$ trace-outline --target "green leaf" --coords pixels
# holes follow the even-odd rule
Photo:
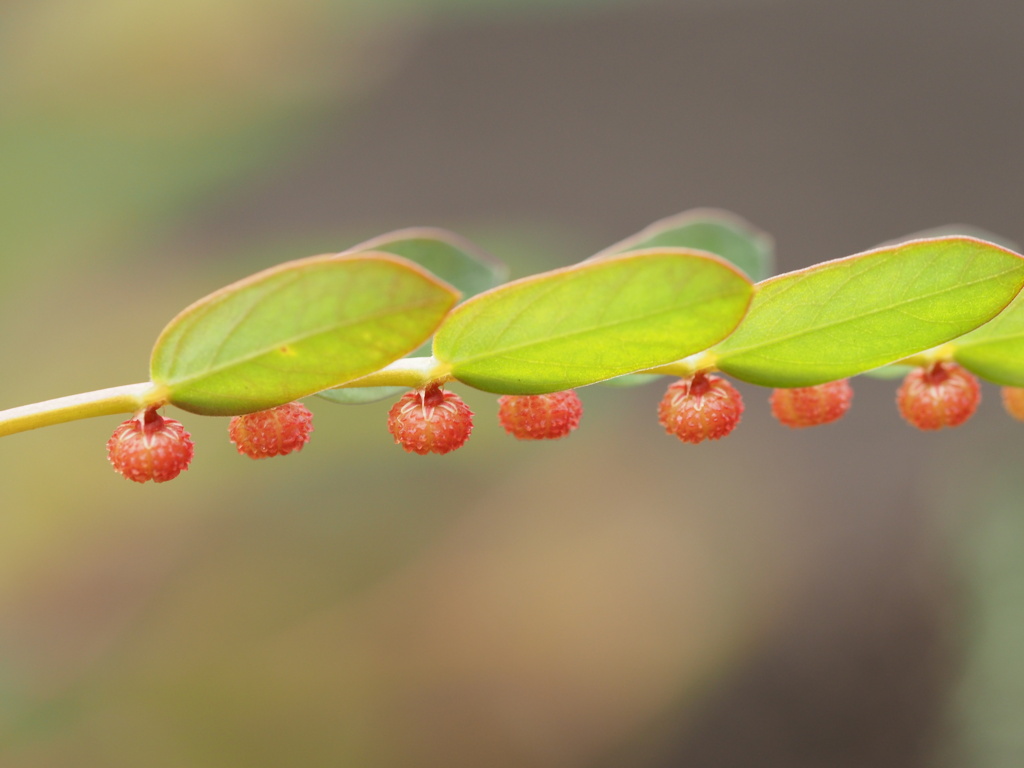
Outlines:
[[[1024,285],[1024,257],[990,243],[961,236],[911,242],[883,248],[782,275],[759,284],[748,314],[736,332],[710,352],[717,357],[716,366],[737,378],[762,386],[783,387],[809,386],[862,373],[949,341],[988,321],[1007,305]]]
[[[1018,294],[1009,306],[988,323],[969,333],[951,342],[954,359],[966,368],[987,380],[1003,386],[1024,387],[1024,294]]]
[[[170,402],[186,410],[209,415],[243,414],[285,403],[373,372],[416,348],[430,336],[458,298],[457,292],[416,265],[390,255],[365,253],[356,256],[326,255],[286,263],[238,281],[196,302],[173,319],[158,338],[151,357],[151,380],[167,388]]]
[[[705,251],[717,255],[736,266],[755,281],[764,280],[772,274],[774,258],[773,242],[770,236],[734,214],[722,210],[702,208],[688,211],[657,221],[636,234],[607,248],[592,258],[602,258],[637,250],[672,247]]]
[[[422,266],[459,290],[465,299],[501,284],[508,278],[508,270],[504,264],[455,233],[436,228],[409,228],[385,234],[348,249],[347,254],[369,251],[384,252],[405,258]],[[366,404],[392,398],[406,391],[405,387],[355,387],[326,390],[318,393],[319,397],[337,404]]]
[[[435,335],[434,354],[458,380],[485,391],[512,394],[536,394],[562,390],[672,362],[707,347],[726,336],[737,325],[749,303],[752,286],[740,272],[719,258],[680,249],[661,249],[590,261],[516,281],[483,293],[459,306],[450,314]]]
[[[460,291],[464,300],[485,290],[498,286],[508,279],[508,269],[503,263],[455,233],[441,229],[424,227],[404,229],[382,235],[348,249],[345,253],[352,254],[370,251],[392,254],[415,262]]]

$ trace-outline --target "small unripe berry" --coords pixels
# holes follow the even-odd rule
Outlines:
[[[229,427],[229,440],[236,445],[238,452],[254,459],[259,459],[281,455],[286,455],[294,451],[299,451],[308,442],[310,433],[313,429],[312,422],[313,415],[301,402],[292,402],[269,409],[232,418]]]
[[[396,442],[407,451],[423,455],[428,453],[445,454],[460,447],[468,440],[473,427],[472,412],[456,393],[443,391],[439,385],[431,385],[425,389],[408,392],[390,409],[388,416],[388,427]]]
[[[847,378],[815,386],[796,388],[779,388],[774,390],[770,398],[771,410],[776,419],[783,424],[792,428],[800,428],[826,424],[840,419],[848,410],[852,402],[853,391]]]
[[[915,369],[906,376],[897,393],[897,405],[902,416],[913,425],[923,430],[935,430],[945,427],[955,427],[965,422],[974,413],[981,399],[980,385],[976,377],[958,364],[951,362],[938,362],[928,366]]]
[[[506,395],[499,398],[499,406],[498,417],[501,424],[508,433],[521,440],[533,440],[556,439],[564,437],[577,428],[582,414],[582,404],[574,389],[541,395],[517,396]]]
[[[151,481],[159,483],[173,479],[189,466],[194,454],[194,446],[189,435],[178,420],[163,418],[152,408],[119,425],[107,443],[108,459],[116,471],[128,479],[140,483]]]
[[[1018,420],[1024,421],[1024,388],[1018,387],[1003,387],[1001,391],[1003,404],[1006,412],[1014,418]]]
[[[673,434],[684,442],[695,444],[707,439],[716,440],[728,435],[739,423],[744,407],[740,393],[726,380],[718,376],[698,372],[694,376],[682,379],[670,385],[659,405],[658,412],[659,421],[669,434]]]

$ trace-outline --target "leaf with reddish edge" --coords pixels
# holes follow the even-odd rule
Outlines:
[[[741,380],[768,387],[803,387],[849,377],[892,363],[962,336],[999,314],[1024,286],[1024,257],[994,244],[967,237],[948,237],[908,242],[862,253],[782,275],[758,284],[748,315],[732,335],[709,351],[718,368]]]
[[[681,249],[654,249],[606,259],[593,260],[509,283],[479,295],[460,305],[448,316],[434,337],[434,356],[447,367],[453,377],[473,387],[500,394],[540,394],[574,388],[627,373],[666,364],[711,346],[732,331],[745,313],[753,286],[739,270],[717,257]]]
[[[366,253],[357,255],[325,255],[289,262],[263,271],[221,289],[191,305],[170,322],[156,342],[151,359],[151,379],[166,389],[169,402],[185,410],[208,415],[238,415],[281,405],[372,372],[407,354],[428,339],[459,297],[456,291],[417,265],[391,255]]]

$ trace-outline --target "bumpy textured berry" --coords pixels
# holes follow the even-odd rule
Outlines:
[[[918,368],[908,374],[897,392],[897,405],[902,416],[913,425],[923,430],[935,430],[945,427],[955,427],[965,422],[974,413],[981,399],[980,385],[976,377],[957,364],[950,362],[939,362],[926,367]]]
[[[238,452],[255,459],[284,455],[300,450],[308,442],[310,433],[313,429],[312,422],[313,415],[302,403],[292,402],[269,409],[232,418],[229,427],[229,439],[236,445]]]
[[[121,424],[115,431],[107,444],[108,458],[115,470],[128,479],[140,483],[151,481],[159,483],[173,479],[189,466],[194,454],[194,444],[180,422],[160,416],[155,409],[150,409]]]
[[[408,452],[424,455],[428,453],[445,454],[460,447],[468,440],[473,427],[472,412],[456,393],[441,390],[439,386],[433,385],[423,390],[415,390],[405,394],[389,411],[388,427],[396,442]]]
[[[659,421],[669,434],[673,434],[684,442],[697,444],[705,440],[717,440],[729,434],[739,423],[744,407],[740,393],[726,380],[718,376],[698,373],[691,377],[680,380],[670,385],[659,405],[658,412]]]
[[[521,440],[559,439],[566,436],[578,427],[583,410],[581,401],[573,389],[549,394],[522,396],[501,396],[498,401],[499,405],[498,417],[501,424],[508,433]]]
[[[1018,387],[1003,387],[1001,392],[1003,405],[1007,413],[1018,420],[1024,421],[1024,388]]]
[[[826,424],[840,419],[848,410],[852,402],[853,392],[848,380],[844,379],[814,386],[797,388],[776,388],[770,398],[771,410],[776,419],[783,424],[792,428],[800,428]]]

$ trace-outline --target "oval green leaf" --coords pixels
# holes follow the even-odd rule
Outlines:
[[[747,309],[753,286],[738,270],[718,258],[680,249],[640,251],[619,257],[591,261],[519,280],[484,293],[460,305],[446,319],[434,337],[434,356],[448,365],[453,376],[464,383],[489,392],[512,394],[538,394],[581,386],[624,374],[672,362],[713,344],[734,329]]]
[[[1024,293],[1019,295],[999,314],[991,321],[971,332],[951,342],[954,359],[966,368],[987,380],[1003,386],[1024,387]]]
[[[863,373],[954,339],[990,320],[1012,300],[1024,284],[1024,257],[993,244],[967,237],[952,237],[910,242],[866,252],[776,277],[759,284],[748,314],[735,333],[712,350],[719,369],[750,383],[774,387],[808,386]]]
[[[773,238],[740,217],[728,211],[700,207],[655,222],[638,233],[611,246],[590,258],[602,258],[638,250],[669,247],[705,251],[721,257],[740,269],[754,281],[764,280],[772,275],[774,260]]]
[[[378,370],[424,343],[458,299],[458,293],[418,266],[387,254],[363,254],[355,256],[326,255],[285,263],[236,282],[194,303],[171,321],[158,338],[151,357],[151,379],[167,389],[170,402],[185,410],[208,415],[231,415],[257,411],[294,400]]]
[[[457,234],[441,229],[424,227],[404,229],[382,235],[353,247],[345,252],[350,254],[368,251],[384,252],[405,258],[422,266],[460,291],[464,299],[499,285],[508,280],[508,270],[504,264]],[[406,391],[406,387],[364,387],[331,389],[317,393],[321,398],[337,404],[360,405],[394,398]],[[421,354],[430,354],[425,349]]]

